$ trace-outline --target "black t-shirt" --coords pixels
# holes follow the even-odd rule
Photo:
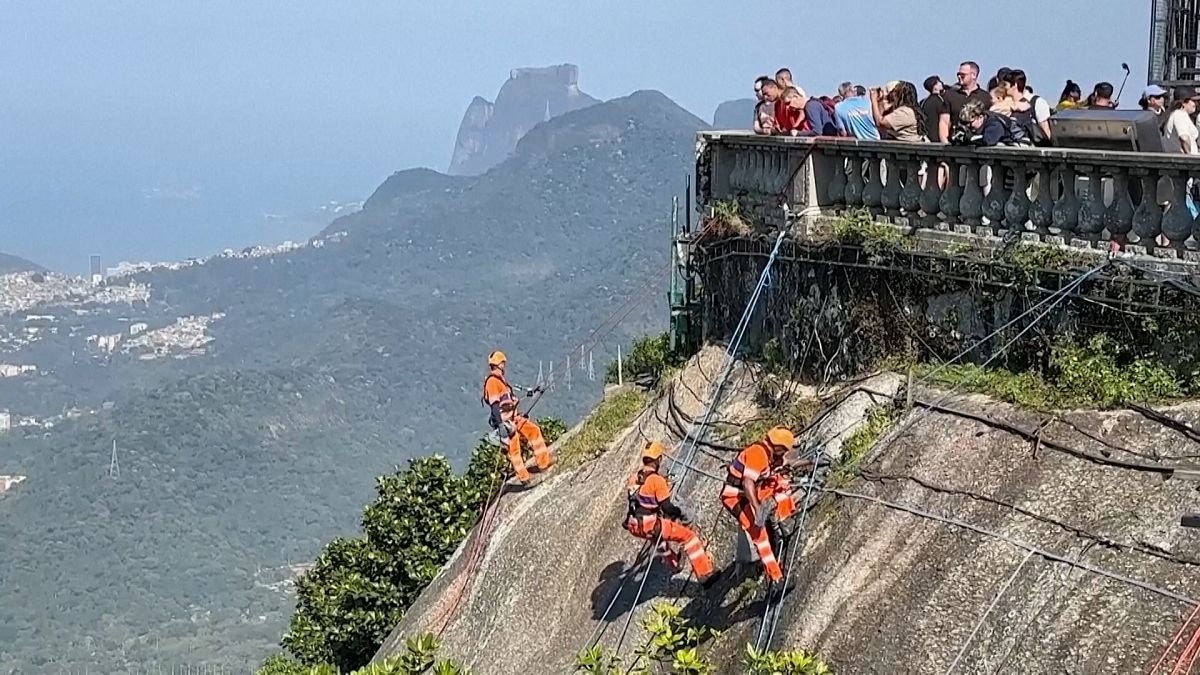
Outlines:
[[[943,96],[949,108],[952,128],[962,126],[960,119],[960,113],[967,103],[971,101],[978,101],[982,103],[985,111],[990,110],[992,103],[991,94],[979,87],[969,95],[964,94],[958,87],[945,89]]]
[[[925,119],[926,136],[932,142],[941,142],[939,135],[939,118],[941,114],[950,112],[949,107],[946,101],[941,95],[935,94],[931,94],[920,103]]]

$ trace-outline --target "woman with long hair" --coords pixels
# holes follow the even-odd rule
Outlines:
[[[883,138],[908,142],[926,142],[926,121],[922,108],[918,104],[918,99],[915,84],[905,81],[898,81],[886,92],[881,88],[871,89],[871,99],[872,115]]]

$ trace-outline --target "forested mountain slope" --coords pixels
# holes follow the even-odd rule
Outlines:
[[[132,310],[154,328],[179,316],[223,314],[207,328],[214,339],[202,357],[143,361],[118,351],[101,359],[84,357],[87,328],[39,344],[70,354],[24,384],[10,384],[0,408],[29,388],[49,405],[74,401],[85,413],[44,430],[0,436],[0,472],[27,475],[29,480],[0,499],[0,669],[41,673],[76,664],[116,673],[121,664],[223,663],[248,672],[276,644],[293,602],[277,582],[290,576],[285,565],[311,559],[325,540],[352,529],[378,475],[413,456],[436,452],[461,459],[486,426],[477,396],[484,354],[499,345],[511,356],[514,381],[532,382],[540,359],[558,359],[605,315],[651,277],[661,288],[605,345],[663,325],[671,197],[680,191],[701,122],[657,92],[639,93],[557,117],[529,132],[508,161],[479,178],[453,178],[425,170],[400,172],[387,180],[360,212],[332,223],[322,244],[267,257],[217,258],[202,265],[139,273],[126,282],[150,284],[150,300]],[[599,386],[576,371],[572,392],[561,387],[540,412],[575,417],[598,396]],[[97,308],[77,322],[114,322],[118,309]],[[120,477],[107,476],[113,439],[118,447]],[[596,349],[600,374],[613,352]]]

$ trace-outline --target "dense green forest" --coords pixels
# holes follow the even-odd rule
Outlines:
[[[441,453],[462,469],[486,424],[477,398],[484,354],[500,345],[510,354],[512,379],[531,383],[539,360],[561,359],[591,328],[667,264],[670,198],[680,192],[701,122],[657,92],[640,93],[554,118],[526,135],[512,159],[477,179],[457,179],[422,170],[396,173],[382,185],[361,212],[333,223],[327,232],[348,232],[341,241],[272,258],[215,260],[202,266],[139,275],[153,290],[151,303],[135,312],[164,323],[174,316],[222,312],[211,354],[195,359],[146,362],[119,356],[100,364],[59,353],[76,347],[62,336],[38,344],[43,351],[60,344],[57,365],[35,379],[5,385],[0,408],[26,394],[48,407],[74,402],[87,409],[111,399],[114,407],[34,433],[0,435],[0,472],[30,476],[0,504],[0,672],[53,672],[73,664],[111,673],[133,664],[206,663],[250,671],[277,647],[295,599],[280,582],[291,577],[286,565],[314,560],[325,541],[352,533],[376,479],[412,457]],[[575,419],[598,398],[603,372],[591,383],[576,369],[573,388],[556,387],[538,413]],[[610,361],[616,344],[665,323],[664,292],[658,292],[596,350],[597,369]],[[118,447],[120,477],[107,476],[113,439]]]

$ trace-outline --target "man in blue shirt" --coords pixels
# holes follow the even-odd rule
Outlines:
[[[835,105],[835,113],[837,117],[838,126],[850,136],[858,139],[871,140],[880,140],[880,135],[873,118],[870,101],[866,96],[866,89],[861,85],[853,87],[852,94]]]

